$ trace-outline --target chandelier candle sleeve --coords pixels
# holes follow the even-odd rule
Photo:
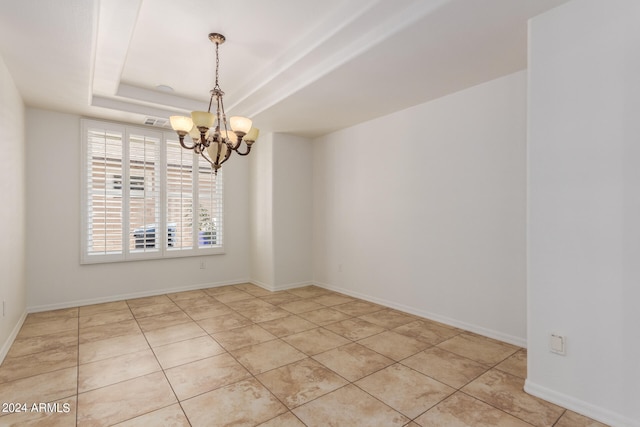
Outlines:
[[[180,143],[183,148],[191,150],[200,155],[212,165],[216,174],[218,169],[226,162],[234,151],[239,155],[243,156],[248,155],[251,150],[252,145],[258,137],[259,130],[252,127],[252,122],[249,118],[238,116],[231,117],[228,126],[224,109],[223,99],[224,93],[219,86],[219,46],[227,40],[223,35],[216,33],[210,33],[208,37],[211,42],[215,44],[216,59],[215,78],[215,84],[211,92],[209,106],[207,111],[192,111],[191,117],[177,116],[170,116],[171,125],[179,137]],[[184,139],[188,133],[194,145],[186,145]],[[244,151],[240,149],[244,140],[246,147]],[[211,108],[215,104],[215,114],[211,112]]]

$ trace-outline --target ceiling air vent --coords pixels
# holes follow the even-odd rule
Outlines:
[[[144,121],[144,124],[149,126],[164,127],[168,127],[168,125],[169,121],[167,119],[147,117]]]

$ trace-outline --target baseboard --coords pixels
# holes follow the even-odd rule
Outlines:
[[[415,315],[461,329],[524,348],[526,348],[527,344],[526,338],[518,337],[464,322],[405,305],[391,301],[352,291],[351,290],[318,282],[313,282],[317,286],[351,296],[398,310],[404,312]]]
[[[527,379],[525,382],[524,389],[529,394],[588,417],[605,424],[615,427],[640,427],[640,421],[630,419],[621,415],[597,406],[588,403],[567,395],[536,384]]]
[[[245,283],[251,282],[247,279],[238,279],[230,281],[206,283],[165,289],[159,289],[147,291],[122,294],[96,298],[77,300],[61,303],[33,306],[27,308],[27,312],[30,313],[45,311],[68,308],[89,305],[144,297],[160,295],[171,293],[202,289]]]
[[[25,310],[18,321],[11,333],[7,338],[3,345],[0,349],[0,365],[4,360],[15,340],[28,314],[26,310]]]

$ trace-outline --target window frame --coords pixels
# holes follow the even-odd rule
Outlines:
[[[80,264],[91,264],[135,261],[153,259],[165,259],[224,254],[226,202],[224,175],[220,169],[215,180],[220,180],[221,189],[215,190],[221,192],[221,196],[215,198],[222,204],[219,216],[215,216],[220,231],[217,236],[216,245],[201,246],[199,241],[198,212],[194,210],[191,228],[193,245],[189,248],[179,248],[169,247],[167,233],[160,233],[156,230],[167,228],[171,222],[168,219],[168,196],[167,149],[168,141],[178,141],[177,135],[170,131],[84,118],[81,121],[81,165],[80,194],[81,225]],[[89,239],[91,218],[89,202],[91,190],[89,186],[89,132],[93,129],[108,132],[116,132],[122,135],[122,152],[120,184],[122,191],[121,215],[122,219],[122,239],[120,249],[117,253],[91,253]],[[129,245],[134,228],[130,223],[130,204],[132,199],[140,198],[139,191],[130,187],[139,181],[132,182],[129,175],[130,135],[158,138],[159,144],[159,168],[160,173],[159,186],[159,208],[155,236],[156,247],[152,250],[137,251]],[[199,155],[192,153],[191,179],[193,183],[192,206],[199,206],[200,173]],[[114,181],[106,185],[114,186]]]

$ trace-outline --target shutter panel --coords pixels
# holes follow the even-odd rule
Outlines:
[[[166,239],[160,219],[160,138],[136,134],[131,134],[129,138],[128,182],[127,191],[128,189],[129,243],[129,249],[130,253],[151,252],[157,252],[162,248],[161,243]]]
[[[122,158],[123,154],[122,133],[115,131],[90,128],[87,134],[86,185],[87,220],[86,247],[87,255],[100,255],[123,254],[123,181]]]
[[[206,160],[199,156],[198,173],[198,195],[199,207],[198,230],[198,247],[202,248],[221,247],[223,242],[223,209],[222,190],[223,180],[222,176],[223,172],[220,168],[216,177],[213,172],[213,168]]]
[[[184,250],[193,248],[194,188],[193,170],[194,156],[193,152],[183,149],[177,140],[166,140],[166,147],[167,165],[166,169],[167,177],[167,224],[174,230],[175,236],[171,241],[167,241],[167,250]]]

